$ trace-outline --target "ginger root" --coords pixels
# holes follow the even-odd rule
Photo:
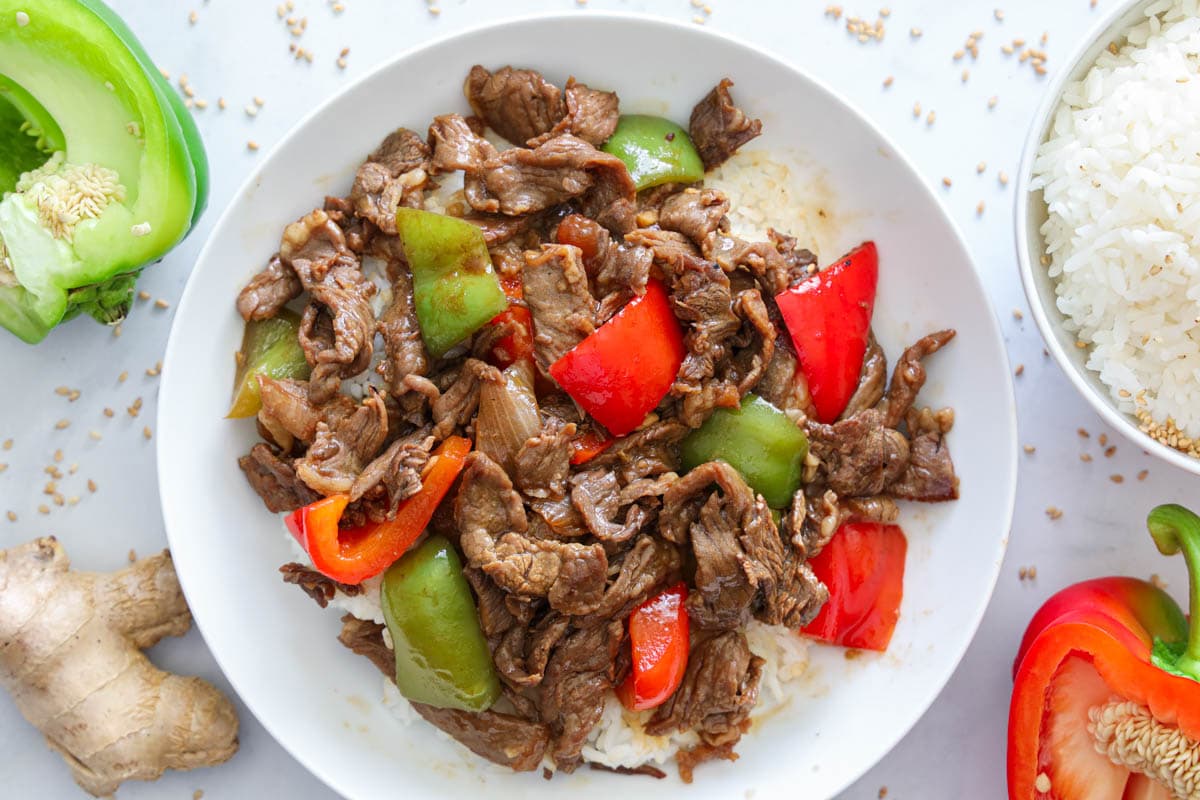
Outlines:
[[[42,538],[0,553],[0,684],[11,693],[21,713],[65,759],[78,785],[95,796],[112,794],[125,779],[154,780],[166,769],[188,769],[222,763],[236,753],[238,721],[232,704],[219,690],[199,678],[178,676],[158,669],[140,651],[168,635],[183,635],[192,621],[168,552],[138,561],[127,568],[110,574],[71,571],[64,549],[53,537]]]

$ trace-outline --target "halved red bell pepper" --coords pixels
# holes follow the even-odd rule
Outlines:
[[[829,589],[829,599],[813,621],[802,632],[827,642],[848,647],[884,651],[890,642],[898,619],[903,592],[903,581],[907,543],[901,527],[877,523],[848,523],[841,526],[822,551],[808,562],[816,575]]]
[[[631,669],[625,680],[616,689],[619,700],[630,710],[642,710],[656,707],[670,697],[679,686],[686,671],[689,649],[689,619],[685,604],[687,597],[687,586],[683,581],[644,601],[631,613],[628,627],[632,653]]]
[[[1200,772],[1200,629],[1195,624],[1200,598],[1200,518],[1178,505],[1159,506],[1149,514],[1148,526],[1160,551],[1168,555],[1183,550],[1191,575],[1192,629],[1175,601],[1161,589],[1146,581],[1123,577],[1100,578],[1073,585],[1051,597],[1035,615],[1024,636],[1014,667],[1014,689],[1010,707],[1007,767],[1009,797],[1013,800],[1152,800],[1169,800],[1172,785],[1177,796],[1194,796],[1200,787],[1185,783],[1187,774]],[[1179,746],[1162,751],[1162,733],[1170,734]],[[1111,747],[1119,735],[1127,745]]]
[[[777,295],[775,299],[796,350],[820,423],[832,423],[842,414],[857,387],[866,351],[878,280],[878,254],[874,242],[868,241],[852,251],[836,263]]]
[[[496,341],[489,353],[489,362],[501,369],[505,369],[518,361],[527,359],[532,360],[534,350],[533,341],[532,318],[530,311],[523,303],[523,285],[520,279],[502,278],[500,284],[509,302],[508,308],[491,320],[491,325],[498,325],[512,323],[514,327],[512,332]]]
[[[685,352],[682,335],[665,289],[659,281],[651,279],[644,294],[635,298],[594,332],[552,364],[549,371],[552,377],[590,415],[616,437],[634,431],[659,403],[669,390],[682,363]]]
[[[340,583],[357,584],[384,571],[412,545],[425,529],[434,512],[456,480],[471,448],[471,441],[461,437],[450,437],[432,454],[422,473],[422,486],[419,492],[401,503],[392,519],[352,528],[339,528],[338,522],[350,499],[346,494],[333,495],[296,510],[287,516],[285,522],[289,530],[309,555],[316,570]]]

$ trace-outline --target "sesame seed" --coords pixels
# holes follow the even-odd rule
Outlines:
[[[30,18],[27,12],[23,11],[17,11],[15,14],[15,20],[18,27],[25,27],[30,23]]]
[[[1018,364],[1015,370],[1015,375],[1019,377],[1024,374],[1025,368],[1024,364]]]
[[[884,7],[880,9],[879,14],[880,17],[885,18],[889,17],[891,12],[889,7]]]
[[[936,112],[931,110],[928,114],[926,118],[926,125],[933,125],[936,120]]]
[[[1039,792],[1039,793],[1048,794],[1052,787],[1051,781],[1048,775],[1044,772],[1040,772],[1037,776],[1035,782],[1035,790]]]
[[[1077,429],[1077,433],[1080,437],[1085,438],[1090,438],[1090,433],[1085,429],[1081,427]]]
[[[94,493],[96,492],[98,487],[94,480],[90,479],[86,483],[89,492]]]
[[[440,15],[441,12],[439,7],[434,6],[429,6],[428,11],[431,15],[436,16]],[[704,20],[703,17],[694,17],[692,20],[698,24],[703,24]]]
[[[924,32],[920,28],[916,27],[910,28],[910,37],[915,39],[916,38],[920,38]]]
[[[882,786],[879,790],[878,795],[878,799],[882,800],[887,797],[888,791],[887,786]]]
[[[1019,580],[1024,581],[1027,576],[1027,567],[1020,567],[1018,574]]]
[[[259,96],[255,96],[253,99],[254,104],[258,107],[262,107],[265,101]]]
[[[1036,447],[1032,445],[1026,444],[1023,448],[1025,453],[1031,455],[1036,452]]]
[[[998,174],[998,179],[999,183],[1003,186],[1007,185],[1008,181],[1008,177],[1004,171],[1000,171]]]
[[[1107,458],[1111,458],[1116,454],[1117,448],[1114,444],[1104,450],[1104,456]]]
[[[969,78],[969,74],[970,74],[968,69],[963,69],[961,76],[961,81],[965,83]]]
[[[11,438],[7,438],[0,447],[4,450],[11,450],[15,441]]]
[[[1087,349],[1087,343],[1081,340],[1076,340],[1075,345],[1078,349]]]
[[[1148,470],[1142,469],[1144,470],[1139,471],[1136,476],[1138,481],[1144,481],[1148,474]]]
[[[1157,588],[1161,590],[1166,590],[1168,586],[1167,582],[1156,573],[1150,575],[1149,582]]]
[[[71,495],[67,500],[67,504],[71,506],[77,505],[81,498],[77,495]]]
[[[105,417],[112,418],[116,412],[111,408],[107,407],[103,409],[103,413]]]
[[[1047,254],[1042,254],[1039,259],[1042,266],[1049,266],[1051,262],[1051,257]]]
[[[890,86],[894,83],[894,78],[892,75],[888,75],[883,81],[883,85],[885,88]]]
[[[66,397],[70,392],[70,388],[65,386],[59,386],[54,390],[57,395]]]
[[[143,427],[143,434],[144,438],[148,440],[152,438],[152,432],[150,426]]]
[[[1012,311],[1012,315],[1016,321],[1021,321],[1023,318],[1023,312],[1018,308],[1014,308]]]
[[[1108,442],[1108,438],[1105,433],[1101,433],[1097,438],[1098,443],[1100,447],[1105,447]]]
[[[248,150],[253,151],[258,151],[259,147],[258,143],[253,140],[247,141],[247,146]]]
[[[1060,509],[1054,506],[1048,506],[1045,511],[1046,515],[1052,520],[1057,520],[1061,518],[1064,512]]]
[[[1124,482],[1124,477],[1120,474],[1114,474],[1109,477],[1111,481],[1116,484],[1120,484]]]
[[[981,216],[984,212],[985,208],[985,203],[981,200],[976,207],[976,212],[977,216]]]
[[[1009,44],[1005,44],[1001,46],[1001,50],[1004,54],[1008,55],[1012,55],[1014,51],[1013,46]]]
[[[339,52],[339,56],[344,57],[348,56],[350,52],[350,47],[343,47],[341,51]]]
[[[1037,567],[1032,565],[1028,567],[1027,574],[1030,580],[1036,579],[1037,575]]]
[[[119,338],[122,332],[122,328],[121,324],[116,324],[112,330],[112,334],[114,338]]]
[[[997,8],[994,12],[994,16],[997,21],[1003,21],[1004,17],[1004,11]]]
[[[962,59],[965,54],[964,50],[960,49],[953,52],[953,60],[957,61]]]
[[[13,511],[9,510],[6,515],[10,522],[17,522],[18,518],[17,514]]]
[[[258,114],[258,109],[254,106],[250,105],[246,105],[244,109],[245,114],[250,117],[254,117]]]
[[[914,118],[919,118],[922,111],[920,103],[916,102],[914,105],[912,113]]]
[[[942,184],[947,188],[951,187],[952,183],[951,179],[948,177],[942,177]]]
[[[195,25],[198,20],[198,13],[193,9],[188,16],[188,21],[190,25]]]
[[[147,301],[151,299],[151,296],[149,292],[144,290],[140,290],[138,294],[138,298],[143,301]]]
[[[63,460],[63,453],[61,449],[56,449],[53,455],[53,458],[56,463],[61,463]]]
[[[122,383],[126,381],[128,377],[128,371],[122,371],[118,376],[118,382]]]
[[[219,110],[225,110],[227,107],[227,101],[223,97],[219,97],[217,101],[217,105]]]
[[[988,101],[987,105],[989,109],[994,109],[998,102],[998,96],[992,96]]]
[[[38,512],[44,515],[47,515],[51,512],[48,506],[44,504],[40,504],[37,508]]]
[[[982,174],[986,169],[986,162],[980,161],[977,165],[976,169],[978,174]]]
[[[102,435],[99,431],[93,430],[89,430],[89,437],[93,440],[98,441],[102,439]]]
[[[78,463],[72,463],[68,470],[68,474],[74,475],[78,470]]]
[[[1085,463],[1089,463],[1094,459],[1091,455],[1087,453],[1081,453],[1080,456],[1080,460]]]
[[[339,69],[345,69],[347,66],[347,60],[343,57],[339,57],[336,62]]]
[[[208,107],[208,101],[204,99],[195,99],[195,107],[202,110]]]
[[[0,473],[4,472],[8,467],[7,463],[0,462]]]
[[[154,301],[154,307],[161,309],[165,309],[169,308],[169,303],[164,299],[160,298]]]
[[[70,421],[67,419],[60,419],[55,425],[56,430],[64,430],[70,426]]]

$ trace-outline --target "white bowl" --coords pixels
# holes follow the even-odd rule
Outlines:
[[[1200,461],[1162,443],[1141,431],[1135,417],[1120,410],[1096,372],[1086,366],[1089,351],[1076,347],[1076,338],[1064,326],[1065,317],[1056,304],[1055,284],[1040,261],[1046,250],[1040,230],[1048,215],[1042,192],[1030,190],[1037,150],[1047,137],[1066,85],[1079,80],[1089,71],[1098,55],[1113,42],[1121,44],[1130,28],[1145,20],[1144,10],[1159,0],[1129,0],[1115,8],[1097,23],[1066,62],[1070,67],[1059,71],[1049,84],[1036,113],[1025,144],[1016,186],[1015,205],[1015,225],[1016,247],[1021,277],[1033,317],[1053,357],[1075,388],[1105,421],[1138,446],[1160,459],[1193,473],[1200,474]]]
[[[813,664],[788,708],[753,728],[738,747],[739,761],[703,766],[687,797],[782,796],[829,797],[847,786],[893,747],[936,697],[962,657],[986,607],[1005,551],[1015,494],[1016,446],[1014,400],[997,322],[961,238],[933,195],[886,137],[826,87],[757,49],[700,28],[645,17],[587,13],[523,19],[464,33],[405,54],[356,83],[311,114],[264,160],[224,211],[197,263],[177,311],[160,392],[158,453],[161,497],[171,550],[196,622],[229,680],[258,719],[301,763],[336,790],[351,798],[460,797],[485,789],[489,797],[608,799],[616,793],[645,791],[684,796],[675,774],[660,783],[585,770],[552,779],[498,770],[422,726],[402,727],[381,704],[381,677],[370,663],[337,644],[338,614],[320,611],[302,592],[281,582],[275,568],[292,558],[280,518],[267,513],[235,465],[255,439],[253,424],[224,420],[242,324],[233,307],[237,291],[277,247],[282,227],[333,193],[347,191],[357,164],[397,124],[423,130],[435,114],[465,109],[460,83],[472,63],[536,66],[560,84],[572,73],[585,82],[619,91],[625,111],[644,110],[685,121],[693,104],[722,76],[734,78],[738,103],[763,119],[765,136],[753,144],[795,164],[795,180],[826,215],[818,239],[826,261],[868,237],[877,241],[883,262],[874,328],[890,356],[927,331],[954,326],[959,338],[931,361],[925,403],[955,406],[958,422],[950,440],[963,485],[958,503],[904,508],[902,520],[911,542],[902,617],[888,653],[847,660],[840,649],[813,646]]]

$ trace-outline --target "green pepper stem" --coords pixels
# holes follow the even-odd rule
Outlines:
[[[1189,633],[1186,651],[1175,664],[1176,668],[1196,680],[1200,680],[1200,626],[1197,621],[1200,610],[1200,517],[1188,509],[1176,504],[1164,504],[1153,509],[1148,516],[1147,523],[1149,531],[1161,553],[1169,556],[1182,551],[1189,573]]]

